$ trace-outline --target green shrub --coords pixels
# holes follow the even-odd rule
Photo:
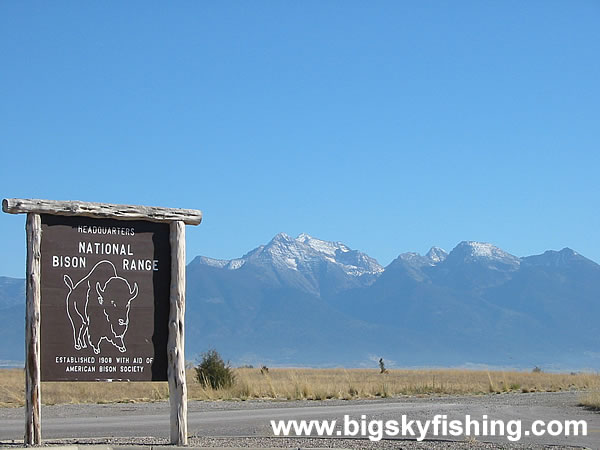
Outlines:
[[[199,365],[195,368],[196,372],[196,377],[199,383],[204,387],[210,386],[214,389],[225,388],[231,387],[235,381],[235,376],[229,364],[229,362],[225,363],[217,351],[212,349],[202,354],[202,360]]]

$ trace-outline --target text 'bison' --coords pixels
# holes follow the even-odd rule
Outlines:
[[[102,340],[106,340],[116,347],[121,353],[126,351],[124,337],[129,325],[129,314],[131,302],[138,296],[137,282],[132,288],[126,279],[118,276],[115,267],[111,261],[103,260],[96,264],[89,274],[75,284],[68,275],[64,275],[64,281],[69,289],[66,299],[67,314],[72,324],[73,331],[74,349],[79,350],[91,346],[95,354],[99,354]]]

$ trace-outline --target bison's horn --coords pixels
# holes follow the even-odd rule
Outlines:
[[[134,287],[130,290],[130,294],[133,296],[130,299],[130,301],[137,297],[138,293],[138,287],[137,283],[134,283]]]
[[[69,276],[65,274],[63,278],[64,281],[67,286],[70,290],[71,292],[74,288],[74,285],[72,280]]]
[[[96,289],[98,296],[98,301],[101,306],[103,303],[103,298],[102,293],[103,295],[104,291],[101,286],[99,282],[97,282],[96,285]]]

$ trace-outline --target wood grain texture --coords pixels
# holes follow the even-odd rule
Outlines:
[[[39,214],[33,213],[28,213],[26,224],[27,244],[27,265],[26,298],[26,386],[25,405],[26,423],[24,441],[26,445],[41,445],[41,403],[40,340],[40,321],[41,289],[40,285],[41,263],[41,219]]]
[[[4,199],[2,203],[3,212],[14,214],[26,213],[51,214],[70,216],[83,216],[95,218],[111,218],[121,220],[146,220],[156,222],[166,222],[181,221],[189,225],[197,225],[201,223],[202,217],[202,212],[198,210],[129,205],[123,205],[74,201],[61,201],[34,199]]]
[[[185,371],[184,336],[185,296],[185,225],[183,221],[171,222],[170,229],[171,259],[170,315],[169,320],[169,333],[167,349],[168,353],[168,377],[170,404],[170,421],[171,425],[170,432],[171,443],[175,445],[187,445],[187,389]]]

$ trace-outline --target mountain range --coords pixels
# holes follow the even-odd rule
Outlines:
[[[329,242],[303,234],[295,238],[280,232],[269,242],[236,259],[220,260],[198,255],[187,267],[186,354],[190,361],[207,349],[214,348],[233,363],[255,365],[377,367],[378,358],[383,357],[388,367],[439,366],[531,368],[537,366],[549,370],[600,369],[600,329],[597,318],[600,311],[600,266],[569,248],[526,257],[516,257],[489,243],[462,241],[450,253],[434,246],[427,254],[403,253],[385,268],[374,259],[339,242]],[[24,280],[0,278],[0,360],[23,361],[24,311]]]

